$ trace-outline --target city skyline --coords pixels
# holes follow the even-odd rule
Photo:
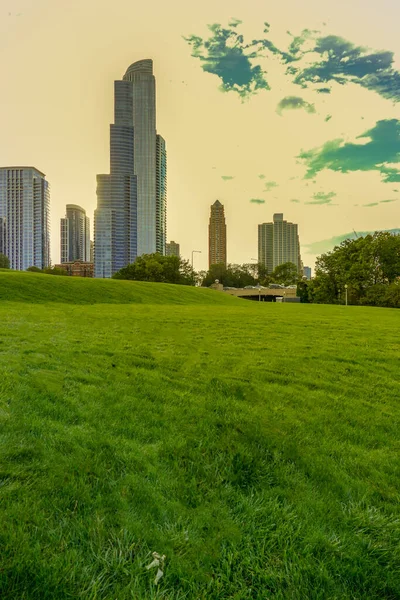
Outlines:
[[[250,262],[257,250],[257,226],[279,211],[300,226],[303,262],[313,265],[320,242],[338,239],[345,233],[399,228],[398,155],[398,80],[400,43],[396,25],[400,10],[392,0],[369,6],[359,0],[346,4],[309,0],[299,4],[287,0],[271,7],[222,2],[218,7],[207,0],[189,12],[176,0],[169,5],[145,6],[139,12],[126,0],[117,0],[111,9],[105,1],[59,3],[56,7],[46,0],[18,1],[18,20],[13,15],[0,21],[5,86],[0,101],[2,140],[0,164],[32,164],[45,171],[52,186],[52,261],[59,263],[58,229],[65,205],[73,199],[92,217],[96,203],[96,173],[107,173],[109,156],[108,124],[112,122],[112,84],[127,65],[146,56],[154,58],[158,103],[158,126],[168,142],[168,237],[180,240],[182,256],[189,257],[193,248],[199,249],[198,269],[207,265],[207,226],[209,205],[217,196],[229,211],[229,261],[235,263]],[[355,66],[353,75],[334,71],[334,63],[320,61],[318,52],[294,57],[289,47],[293,40],[322,49],[328,37],[334,57],[348,51]],[[243,56],[244,44],[255,55],[249,63],[243,60],[242,87],[236,71],[229,81],[223,66],[229,62],[229,45],[236,45],[236,56]],[[362,78],[363,49],[368,49],[370,70],[380,62],[381,73]],[[203,45],[206,40],[210,48],[219,48],[219,62],[212,63]],[[323,72],[328,80],[317,91],[310,78]],[[220,29],[207,27],[218,22],[230,37],[226,44]],[[41,66],[41,86],[36,86],[36,64]],[[297,80],[287,72],[286,64],[298,69]],[[25,88],[35,89],[27,103]],[[192,35],[198,38],[198,47],[194,47]],[[303,30],[308,30],[309,40],[304,40]],[[96,13],[96,28],[90,26]],[[253,50],[251,40],[260,42]]]

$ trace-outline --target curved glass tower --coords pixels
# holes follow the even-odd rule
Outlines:
[[[98,204],[95,213],[95,229],[94,252],[96,277],[111,277],[113,273],[135,260],[138,255],[160,252],[165,255],[166,219],[166,157],[165,142],[156,132],[155,78],[153,74],[153,63],[151,59],[134,62],[127,70],[122,81],[115,81],[115,122],[110,131],[110,175],[97,175],[97,192]]]

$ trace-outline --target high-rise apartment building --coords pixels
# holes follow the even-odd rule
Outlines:
[[[306,277],[307,280],[311,280],[311,274],[312,276],[311,267],[305,266],[303,268],[303,276]]]
[[[269,273],[270,273],[278,266],[287,262],[291,262],[295,264],[299,272],[302,273],[302,268],[298,230],[298,225],[285,221],[281,212],[273,215],[273,222],[258,225],[258,259],[259,263],[265,265]]]
[[[170,241],[170,242],[166,244],[166,255],[169,256],[176,256],[180,257],[180,244],[175,242],[176,241]]]
[[[157,134],[156,139],[156,252],[165,255],[166,251],[166,239],[167,191],[167,181],[166,177],[167,169],[166,145],[163,137]]]
[[[114,124],[110,126],[110,175],[97,175],[97,209],[95,213],[94,259],[96,277],[108,277],[143,254],[158,252],[165,253],[166,219],[166,156],[165,141],[156,132],[155,78],[153,74],[153,63],[150,59],[136,62],[129,67],[122,80],[114,82],[115,101],[114,116]]]
[[[6,250],[5,246],[6,236],[5,238],[6,230],[6,221],[5,217],[0,216],[0,253],[4,255]],[[0,204],[0,208],[1,210],[1,206]]]
[[[3,253],[9,258],[11,268],[17,270],[25,270],[32,265],[42,269],[50,265],[50,200],[49,185],[43,173],[32,167],[15,166],[0,168],[0,243],[3,249]]]
[[[90,221],[86,214],[85,210],[79,206],[70,204],[66,205],[66,217],[61,219],[60,229],[61,263],[73,262],[78,260],[88,262],[90,261]]]
[[[217,199],[211,207],[211,210],[209,222],[209,266],[220,263],[227,264],[227,252],[226,229],[226,224],[224,210],[224,206]]]

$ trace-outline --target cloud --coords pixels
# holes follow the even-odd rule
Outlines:
[[[263,174],[261,174],[257,176],[261,179],[265,179],[267,177]]]
[[[184,38],[192,48],[192,57],[198,58],[201,62],[201,67],[203,71],[217,76],[221,81],[220,90],[224,92],[234,91],[243,99],[255,94],[260,89],[270,89],[263,70],[259,65],[253,65],[253,61],[262,56],[262,47],[257,40],[245,45],[243,36],[237,33],[236,29],[241,22],[235,19],[226,29],[219,24],[208,25],[212,35],[207,39],[192,35]]]
[[[203,71],[216,75],[221,81],[220,89],[225,92],[234,91],[244,99],[256,93],[259,89],[269,90],[270,86],[260,65],[255,63],[259,58],[273,57],[286,67],[286,75],[296,84],[304,88],[310,88],[320,94],[329,94],[334,83],[341,85],[356,84],[394,102],[400,102],[400,72],[394,68],[394,53],[390,51],[375,51],[355,44],[335,35],[324,36],[318,31],[306,29],[296,36],[288,32],[292,39],[286,51],[278,48],[270,38],[270,23],[264,23],[264,37],[245,44],[244,37],[236,30],[243,22],[233,18],[225,29],[221,24],[208,25],[211,35],[207,40],[195,35],[183,38],[192,47],[192,56],[200,60]]]
[[[395,202],[398,200],[396,199],[386,199],[379,202],[382,203],[388,203]]]
[[[327,252],[331,250],[336,246],[340,245],[344,240],[348,239],[352,240],[358,237],[364,237],[367,235],[373,235],[375,231],[356,232],[347,233],[323,240],[306,245],[303,247],[306,249],[306,253],[313,254],[319,254]],[[392,234],[400,234],[400,229],[390,229],[388,230],[377,230],[380,231],[388,232]]]
[[[266,200],[257,198],[253,198],[251,199],[250,200],[251,203],[260,204],[264,204]]]
[[[274,188],[278,186],[277,182],[273,181],[269,181],[265,183],[265,191],[270,191]]]
[[[395,192],[399,192],[399,190],[398,189],[394,189],[391,191]]]
[[[378,202],[374,202],[372,203],[364,204],[361,206],[368,207],[373,207],[378,205],[380,203]]]
[[[312,201],[307,202],[304,204],[312,205],[316,205],[329,204],[332,202],[333,198],[337,195],[334,191],[327,193],[322,192],[314,193],[313,196],[314,200]]]
[[[300,200],[296,199],[291,199],[290,202],[295,203],[300,203]]]
[[[305,100],[300,97],[296,96],[287,96],[281,100],[278,104],[276,111],[280,116],[284,110],[292,110],[303,109],[307,112],[311,114],[316,112],[314,105],[305,101]]]
[[[287,70],[287,74],[294,77],[294,82],[304,88],[311,86],[315,87],[321,84],[325,87],[315,90],[321,93],[327,93],[329,84],[334,82],[341,85],[352,83],[357,84],[395,102],[400,102],[400,72],[394,69],[394,53],[389,51],[373,51],[367,48],[356,45],[338,36],[330,35],[320,37],[314,36],[314,43],[312,47],[303,50],[304,43],[311,37],[306,37],[300,41],[295,53],[291,52],[293,60],[300,61],[307,53],[319,57],[313,63],[303,68],[290,65]]]
[[[337,139],[326,142],[322,147],[312,149],[308,151],[302,151],[298,157],[304,161],[308,168],[305,179],[311,178],[324,169],[345,173],[352,171],[368,171],[375,170],[381,172],[384,182],[391,182],[400,181],[400,122],[395,119],[378,121],[374,127],[357,137],[356,139],[369,140],[362,144],[352,143],[345,143],[343,139]],[[399,163],[398,169],[386,165]]]
[[[221,178],[225,181],[231,180],[234,179],[234,176],[223,176],[225,175],[221,176]]]
[[[326,121],[324,122],[328,122],[332,117],[332,115],[327,115],[324,120]]]

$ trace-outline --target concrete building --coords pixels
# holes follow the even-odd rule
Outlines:
[[[302,267],[298,229],[298,225],[285,221],[281,212],[273,215],[273,222],[260,224],[258,227],[258,262],[266,266],[269,274],[278,266],[287,262],[293,262],[297,267],[299,272],[302,273]]]
[[[167,205],[167,180],[166,176],[167,172],[167,167],[166,144],[162,136],[157,134],[156,139],[156,252],[165,255],[166,251]]]
[[[97,175],[97,207],[95,214],[94,256],[96,277],[110,277],[118,270],[135,261],[137,256],[158,251],[165,253],[166,219],[166,154],[165,141],[156,132],[155,80],[152,60],[141,60],[131,65],[127,70],[122,80],[114,82],[115,103],[114,112],[114,124],[110,126],[110,175]]]
[[[170,242],[166,244],[166,255],[169,256],[180,256],[180,244],[175,242],[176,241],[170,241]]]
[[[69,276],[88,277],[94,278],[94,264],[90,262],[78,260],[77,261],[65,262],[54,266],[57,268],[63,269],[67,272]]]
[[[0,217],[0,252],[1,254],[5,254],[6,250],[6,245],[5,247],[6,241],[6,221],[5,217]]]
[[[218,199],[211,207],[211,210],[209,222],[209,267],[214,264],[222,263],[227,264],[227,249],[226,226],[224,211],[224,207]]]
[[[303,274],[306,279],[309,280],[311,279],[312,271],[311,273],[311,268],[307,266],[304,266],[303,269]]]
[[[50,200],[49,185],[45,178],[45,174],[33,167],[15,166],[0,168],[0,243],[3,249],[3,253],[9,258],[11,268],[17,270],[25,270],[32,265],[42,269],[50,266]]]
[[[60,251],[61,263],[66,263],[76,261],[81,261],[90,262],[90,221],[86,214],[85,210],[79,206],[70,204],[66,205],[66,217],[61,219],[60,230]]]

